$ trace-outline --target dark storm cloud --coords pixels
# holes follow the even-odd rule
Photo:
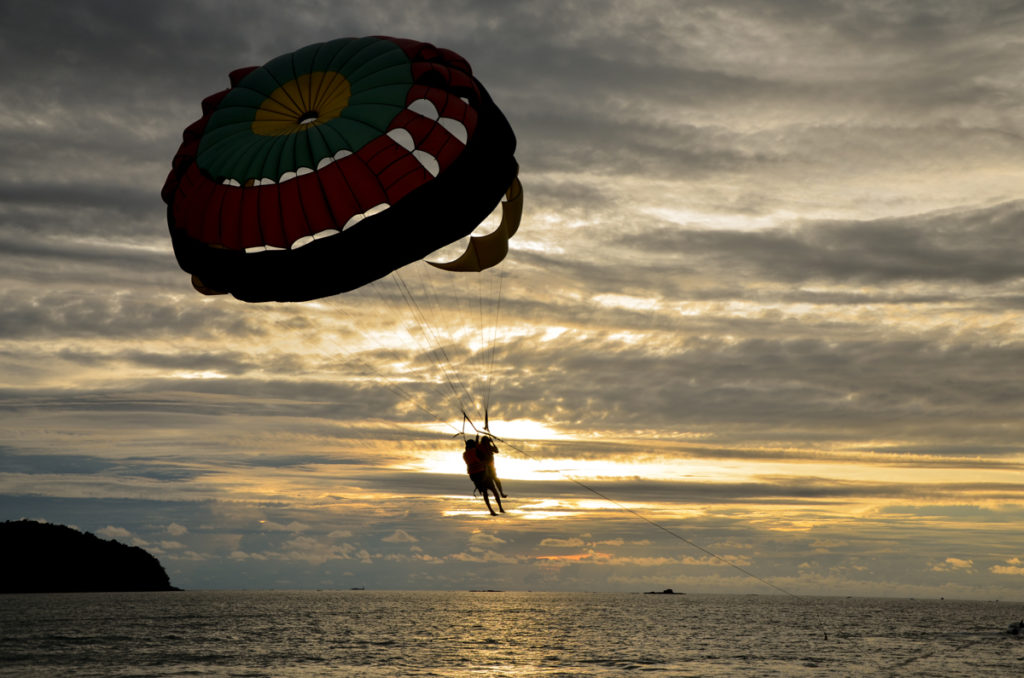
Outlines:
[[[202,464],[167,456],[157,459],[150,457],[111,457],[76,454],[3,453],[5,473],[32,475],[63,476],[68,483],[89,475],[107,486],[112,498],[132,495],[131,488],[143,490],[153,482],[166,484],[166,492],[179,493],[188,487],[182,483],[215,479],[217,474],[248,470],[273,478],[280,472],[310,472],[345,486],[357,486],[364,492],[431,498],[465,495],[471,486],[464,475],[436,474],[374,468],[381,458],[302,453],[280,454],[240,454],[212,459]],[[688,503],[706,506],[778,503],[791,507],[820,505],[825,506],[866,499],[926,503],[944,497],[970,497],[1011,502],[1021,499],[1021,487],[1012,483],[968,483],[939,485],[911,482],[855,482],[809,477],[764,476],[753,482],[714,482],[669,478],[659,480],[618,478],[578,480],[553,469],[549,480],[505,480],[520,503],[556,499],[571,501],[589,498],[609,500],[599,510],[612,514],[620,512],[617,502],[670,506],[684,496]],[[186,490],[196,499],[215,499],[218,492],[215,484]],[[517,454],[506,448],[505,454]]]
[[[801,224],[789,229],[749,232],[678,229],[663,228],[640,239],[630,239],[630,246],[652,252],[674,251],[685,257],[709,260],[721,268],[749,272],[769,280],[792,282],[823,280],[880,284],[888,282],[913,280],[934,281],[970,281],[986,285],[1024,278],[1024,203],[1014,202],[993,207],[860,222],[826,222]]]
[[[856,3],[828,2],[808,11],[800,2],[793,0],[782,0],[778,2],[756,3],[771,8],[771,14],[779,20],[805,26],[826,19],[834,33],[868,50],[885,45],[903,51],[917,51],[923,46],[941,46],[951,40],[963,39],[980,43],[975,31],[984,30],[1002,32],[1008,30],[1007,23],[1021,17],[1021,6],[1011,0],[987,3],[937,2],[928,4],[880,2]]]
[[[1019,343],[989,347],[963,345],[943,347],[925,339],[749,339],[727,344],[713,338],[681,340],[671,349],[659,345],[651,350],[595,339],[593,343],[562,341],[551,347],[532,347],[533,354],[547,369],[521,377],[534,389],[548,394],[544,412],[555,419],[574,412],[578,422],[591,428],[672,427],[683,430],[714,432],[724,440],[856,440],[865,436],[864,427],[870,421],[871,437],[919,440],[903,449],[968,452],[972,446],[994,456],[1016,454],[1017,446],[1006,441],[1006,430],[1019,428],[1013,412],[1024,397],[1018,372],[1005,366],[1024,364],[1024,348]],[[528,389],[521,398],[513,377],[505,398],[516,411],[545,416],[531,407]],[[587,379],[566,379],[566,375],[585,375]]]
[[[400,393],[379,384],[350,385],[318,381],[310,377],[300,380],[244,378],[131,380],[117,388],[91,389],[0,389],[0,413],[10,421],[21,420],[23,424],[65,421],[84,429],[81,438],[59,449],[63,453],[86,450],[122,457],[140,448],[163,458],[187,459],[197,454],[200,464],[207,459],[199,450],[209,450],[220,460],[227,451],[246,458],[273,459],[281,455],[314,463],[326,449],[333,451],[323,458],[374,465],[399,453],[401,445],[422,443],[425,434],[420,430],[423,412],[404,403],[409,397],[430,405],[430,388],[407,383]],[[119,431],[118,444],[107,446],[102,442],[114,431]],[[371,451],[385,444],[378,441],[388,441],[387,456]],[[32,450],[32,445],[25,442],[17,449]],[[119,369],[117,363],[110,363],[110,370]],[[277,438],[283,448],[269,442]],[[449,433],[439,437],[447,443]],[[182,443],[181,436],[194,442]]]
[[[130,389],[89,390],[81,389],[68,393],[61,390],[36,389],[31,392],[4,389],[0,394],[0,408],[10,412],[44,411],[56,416],[62,413],[109,413],[112,419],[138,423],[138,415],[197,415],[228,418],[232,416],[298,418],[362,421],[382,412],[389,411],[396,396],[380,389],[371,390],[310,381],[301,383],[281,381],[247,381],[243,379],[213,379],[199,380],[183,379],[179,381],[162,380],[151,384],[137,383]],[[318,424],[310,423],[302,428],[311,432]]]
[[[553,113],[545,116],[532,116],[528,123],[554,134],[554,138],[541,149],[526,145],[521,154],[521,162],[533,171],[587,172],[617,176],[633,174],[671,177],[680,179],[701,177],[716,173],[747,171],[772,165],[775,154],[744,148],[741,135],[718,129],[705,129],[690,125],[662,125],[624,124],[619,121]]]
[[[74,454],[48,454],[14,453],[10,448],[0,447],[0,460],[6,473],[18,473],[93,474],[109,470],[116,464],[112,460],[103,458]]]
[[[111,261],[102,278],[95,277],[95,270],[81,274],[79,291],[72,292],[11,290],[0,294],[0,336],[15,339],[52,336],[118,338],[129,341],[148,337],[181,335],[193,337],[243,337],[248,341],[256,341],[264,332],[257,321],[242,314],[226,315],[204,305],[180,306],[167,299],[153,299],[138,293],[135,278],[125,273],[119,262]],[[52,275],[25,276],[38,282],[75,283],[77,277],[73,272],[65,271]],[[111,287],[121,287],[123,294],[111,294]],[[187,289],[182,293],[195,294]]]
[[[1,16],[8,29],[0,53],[7,63],[17,62],[23,66],[11,74],[16,91],[27,89],[41,101],[48,100],[39,93],[47,91],[57,94],[54,85],[79,82],[80,86],[60,96],[80,97],[94,103],[102,99],[112,106],[122,103],[135,104],[135,98],[157,96],[170,86],[183,86],[211,70],[225,52],[245,55],[250,41],[243,30],[225,30],[230,26],[241,26],[261,18],[263,7],[249,2],[250,11],[240,11],[241,3],[225,3],[212,6],[188,1],[167,5],[141,3],[127,6],[115,1],[97,1],[72,4],[44,1],[30,4],[6,3]],[[136,74],[134,83],[117,76],[127,69]],[[100,77],[82,78],[83,74]]]
[[[811,477],[764,476],[752,482],[712,482],[674,478],[656,480],[636,478],[587,478],[580,480],[553,470],[549,480],[506,480],[509,489],[514,487],[517,503],[555,499],[570,501],[585,499],[605,499],[598,510],[612,514],[619,512],[618,502],[662,507],[651,510],[671,513],[671,506],[683,496],[688,503],[703,506],[757,504],[777,504],[797,507],[838,505],[853,500],[907,501],[925,504],[943,496],[980,497],[997,501],[1020,501],[1022,494],[1021,487],[1013,483],[968,483],[939,485],[909,482],[853,482]],[[394,470],[382,472],[348,473],[345,480],[375,492],[394,492],[409,496],[458,496],[472,490],[467,477],[450,474],[421,474]],[[260,465],[262,460],[248,459],[241,463]],[[329,465],[321,468],[322,473],[329,473]]]
[[[668,481],[658,482],[619,479],[604,481],[586,480],[584,484],[599,491],[601,495],[641,503],[649,502],[670,504],[680,497],[686,497],[696,504],[706,506],[718,504],[732,505],[749,503],[764,504],[776,503],[799,506],[838,504],[848,500],[866,498],[923,502],[932,501],[945,493],[958,496],[983,496],[998,500],[1015,501],[1021,498],[1021,486],[1011,483],[969,484],[932,486],[925,484],[903,483],[862,483],[840,482],[822,478],[795,478],[777,477],[749,483]],[[516,481],[517,491],[532,496],[542,497],[549,496],[578,497],[581,493],[579,487],[571,483],[550,482],[541,484]],[[614,511],[616,507],[610,502],[606,510]]]
[[[134,272],[164,268],[169,268],[165,253],[148,251],[130,247],[128,243],[112,241],[100,242],[88,242],[67,238],[60,230],[61,224],[40,234],[23,237],[9,229],[7,234],[0,235],[0,245],[3,249],[0,255],[8,264],[6,274],[10,274],[13,268],[20,265],[29,270],[34,267],[39,274],[48,275],[53,273],[53,269],[77,264],[79,268],[90,267],[94,278],[99,278],[101,273]],[[27,276],[10,276],[28,280]]]
[[[113,1],[94,1],[73,4],[45,1],[30,4],[5,4],[0,17],[8,30],[0,49],[4,62],[22,64],[9,81],[12,91],[24,93],[24,101],[39,103],[58,99],[72,103],[103,104],[111,110],[130,113],[148,100],[159,106],[172,105],[175,113],[191,109],[194,118],[199,118],[199,99],[228,85],[226,73],[237,68],[260,64],[281,53],[308,43],[345,35],[388,33],[388,27],[407,34],[410,30],[431,33],[442,27],[452,31],[452,17],[430,6],[411,7],[405,3],[381,3],[339,13],[318,2],[289,3],[232,1],[214,4],[187,0],[170,5],[136,4],[129,7]],[[490,12],[469,2],[455,24],[471,34]],[[71,85],[58,93],[58,85]]]
[[[146,189],[135,186],[111,186],[107,184],[95,184],[56,185],[51,183],[29,183],[20,182],[0,184],[0,200],[4,205],[7,218],[14,223],[22,222],[27,215],[9,209],[14,205],[41,206],[53,211],[71,209],[104,208],[109,210],[108,219],[102,227],[95,229],[94,234],[104,233],[110,236],[116,236],[126,219],[136,233],[139,229],[137,220],[144,218],[151,220],[154,216],[162,216],[164,211],[154,200],[154,195]],[[67,222],[51,223],[52,232],[68,233]],[[40,217],[36,225],[41,226],[45,217]],[[112,234],[111,224],[115,229]]]

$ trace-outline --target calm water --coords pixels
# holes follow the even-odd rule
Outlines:
[[[214,592],[0,595],[0,676],[621,676],[813,676],[856,675],[931,676],[1024,676],[1024,638],[1006,635],[1006,626],[1024,615],[1024,604],[883,599],[795,598],[764,596],[429,592]]]

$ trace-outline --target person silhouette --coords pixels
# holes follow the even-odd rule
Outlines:
[[[474,439],[467,439],[465,443],[465,450],[463,454],[463,458],[467,466],[467,472],[475,487],[474,494],[478,489],[482,495],[486,505],[492,516],[498,515],[491,507],[488,492],[493,493],[500,512],[505,513],[501,503],[500,493],[496,486],[490,467],[493,466],[493,452],[487,449]]]
[[[494,458],[494,454],[499,452],[491,437],[485,435],[480,439],[478,455],[486,464],[492,480],[499,493],[502,498],[506,498],[509,496],[504,492],[502,484],[496,473]]]

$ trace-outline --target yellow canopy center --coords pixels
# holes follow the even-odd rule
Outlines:
[[[314,72],[299,76],[278,88],[265,100],[257,111],[251,126],[252,132],[264,136],[278,136],[296,133],[327,122],[339,116],[348,105],[351,89],[348,80],[339,72]]]

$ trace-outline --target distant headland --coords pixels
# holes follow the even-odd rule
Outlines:
[[[168,575],[155,557],[141,548],[99,538],[90,533],[83,533],[66,526],[26,520],[0,522],[0,547],[5,555],[0,561],[0,593],[168,591],[180,590],[170,584]]]

